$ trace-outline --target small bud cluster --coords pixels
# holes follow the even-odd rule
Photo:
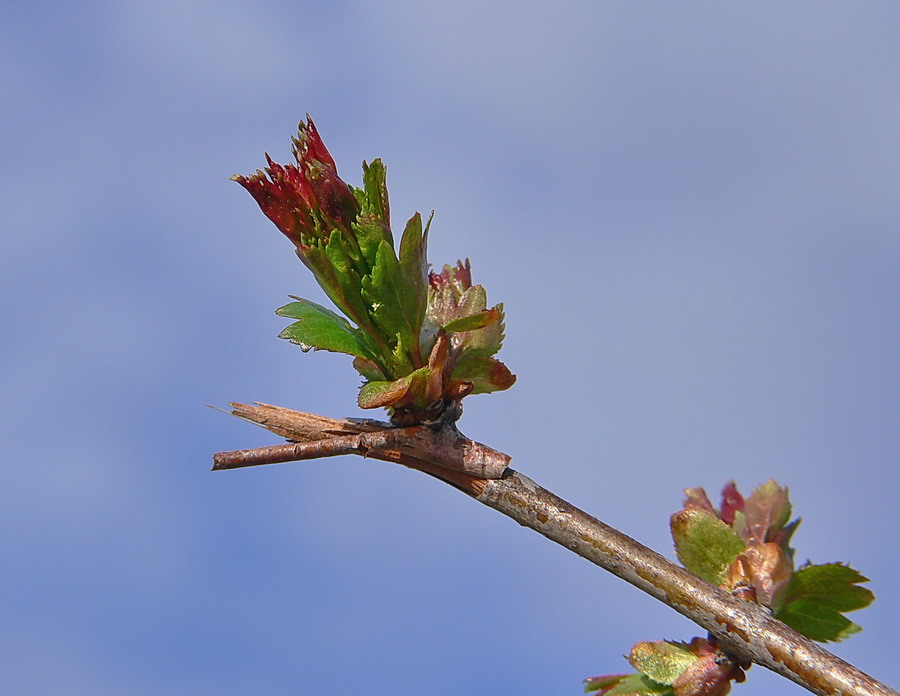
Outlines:
[[[344,317],[301,297],[276,311],[280,315],[297,320],[280,334],[302,348],[346,353],[354,357],[354,367],[365,378],[357,401],[362,408],[387,407],[395,423],[409,425],[459,413],[459,403],[465,395],[509,389],[516,377],[495,357],[503,340],[503,305],[488,308],[484,287],[472,284],[469,263],[446,266],[440,273],[430,273],[425,253],[431,219],[424,225],[418,212],[407,221],[397,249],[391,229],[385,167],[379,159],[363,164],[363,186],[358,189],[344,182],[309,116],[292,142],[296,164],[280,165],[266,155],[267,167],[250,176],[237,175],[232,178],[249,191],[265,214],[294,245],[297,254]]]
[[[731,481],[722,491],[720,508],[714,508],[703,488],[687,489],[683,508],[671,516],[670,525],[677,556],[687,570],[741,599],[766,606],[778,619],[815,641],[838,641],[862,629],[844,617],[843,612],[867,607],[875,598],[869,590],[858,585],[868,579],[844,564],[807,565],[794,569],[794,550],[788,545],[800,519],[790,520],[792,511],[787,489],[770,480],[745,499]],[[743,682],[746,667],[718,647],[712,638],[697,638],[685,643],[670,641],[640,642],[633,647],[627,659],[638,673],[600,676],[584,680],[585,691],[612,696],[726,696],[732,682]]]

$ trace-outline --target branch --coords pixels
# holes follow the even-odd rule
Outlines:
[[[232,403],[234,415],[262,426],[294,442],[289,444],[218,453],[214,457],[213,471],[349,454],[355,454],[404,463],[414,468],[429,464],[480,479],[497,479],[504,475],[510,461],[510,456],[462,436],[452,422],[442,421],[430,424],[398,428],[379,421],[359,419],[340,421],[263,404],[252,406]]]
[[[233,414],[296,442],[288,445],[216,454],[213,470],[348,453],[399,463],[440,479],[612,573],[654,597],[701,626],[717,639],[721,648],[741,661],[757,663],[822,696],[896,696],[900,695],[781,622],[760,605],[742,600],[708,583],[631,538],[610,527],[506,466],[510,457],[465,438],[451,425],[393,429],[376,421],[341,421],[264,404],[232,404]],[[491,478],[475,475],[478,453],[484,453],[490,463],[480,468],[496,475]]]

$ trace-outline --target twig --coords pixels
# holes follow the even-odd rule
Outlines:
[[[667,604],[715,636],[722,648],[739,660],[759,664],[822,696],[900,696],[892,690],[774,618],[768,611],[758,604],[740,600],[665,559],[660,555],[577,508],[506,466],[502,478],[485,479],[443,466],[441,461],[428,461],[427,448],[394,442],[394,450],[387,446],[366,452],[372,457],[404,464],[446,481],[481,502],[549,538]],[[263,404],[253,405],[233,404],[233,414],[300,443],[282,446],[215,455],[234,462],[244,456],[250,465],[261,464],[267,455],[282,457],[293,451],[308,455],[320,447],[326,457],[339,453],[325,444],[330,440],[347,453],[367,453],[348,444],[368,441],[369,433],[385,433],[385,425],[369,421],[340,421]],[[381,441],[386,446],[392,435]]]
[[[377,421],[337,421],[320,417],[306,418],[312,414],[300,414],[299,423],[290,424],[291,413],[298,413],[263,404],[254,407],[233,403],[234,414],[268,428],[298,442],[277,446],[217,453],[214,457],[213,471],[347,454],[375,456],[379,453],[392,452],[482,479],[496,479],[502,476],[511,459],[508,455],[466,438],[452,424],[444,423],[397,428]]]

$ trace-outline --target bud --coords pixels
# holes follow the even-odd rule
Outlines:
[[[292,150],[297,164],[280,165],[266,155],[268,167],[250,176],[235,175],[231,179],[244,186],[267,216],[301,251],[318,241],[325,242],[331,230],[337,228],[348,233],[359,212],[360,207],[349,185],[339,178],[334,161],[321,139],[311,119],[307,115],[307,123],[300,122],[298,136],[294,138]]]

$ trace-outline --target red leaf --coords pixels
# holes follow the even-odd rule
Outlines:
[[[742,511],[744,507],[744,499],[738,491],[734,481],[730,481],[723,489],[721,493],[721,503],[720,518],[729,525],[733,523],[735,511]]]

